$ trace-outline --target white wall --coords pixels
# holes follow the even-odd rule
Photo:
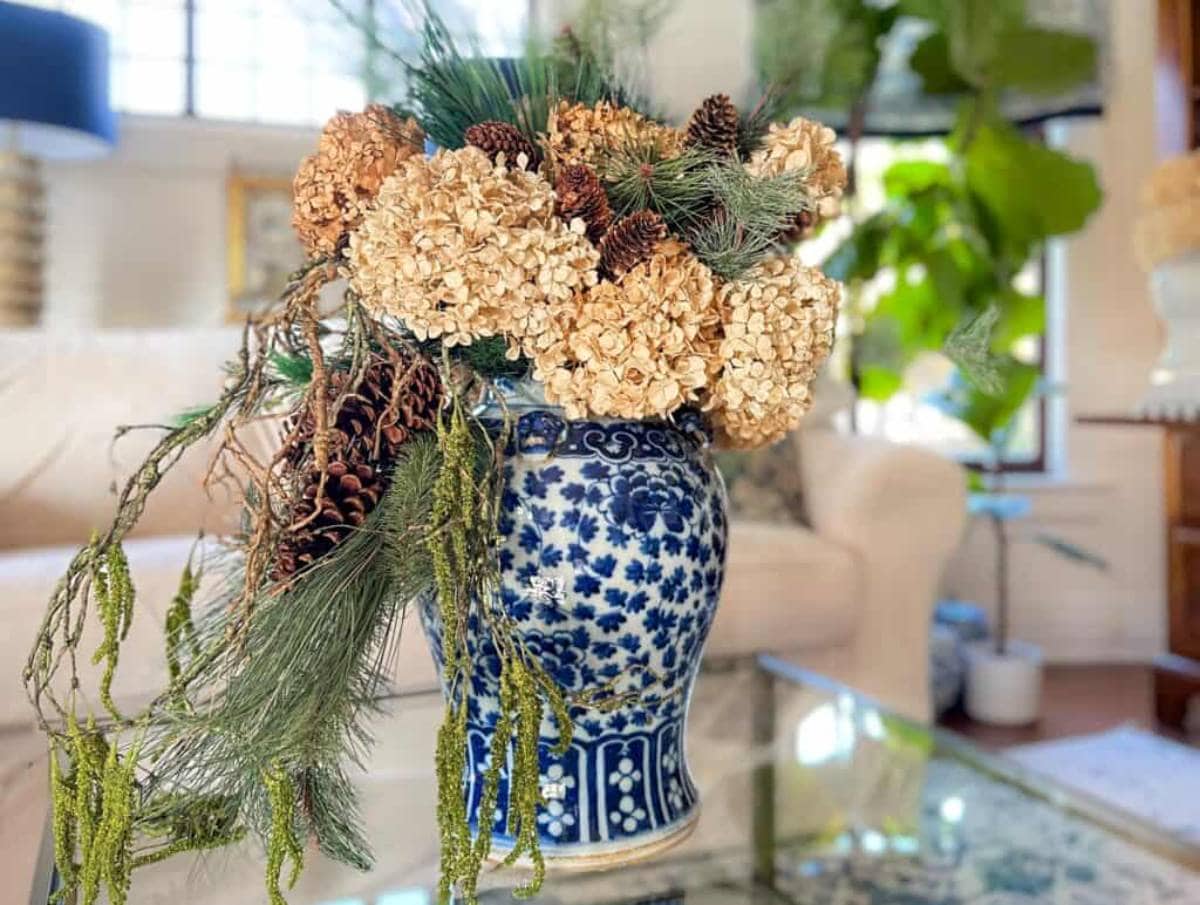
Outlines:
[[[315,146],[316,133],[312,130],[188,121],[179,118],[122,117],[120,142],[114,154],[97,162],[47,165],[45,173],[48,211],[45,324],[52,329],[95,326],[217,325],[223,321],[226,304],[226,179],[235,168],[252,175],[291,177],[300,159]]]

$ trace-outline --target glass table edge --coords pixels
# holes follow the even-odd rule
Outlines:
[[[775,677],[793,683],[826,689],[833,693],[848,694],[863,705],[875,708],[912,728],[929,734],[937,750],[952,757],[969,768],[978,771],[1094,825],[1124,841],[1150,852],[1189,870],[1200,872],[1200,850],[1157,826],[1134,815],[1123,812],[1084,792],[1067,788],[1001,754],[989,752],[954,732],[896,713],[870,696],[832,679],[771,654],[760,654],[755,657],[758,667]]]

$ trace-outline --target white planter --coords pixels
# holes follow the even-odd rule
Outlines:
[[[1022,642],[1010,641],[1003,656],[997,653],[992,642],[984,641],[967,647],[967,678],[966,711],[972,719],[989,724],[1011,726],[1033,723],[1040,717],[1043,668],[1041,648]]]

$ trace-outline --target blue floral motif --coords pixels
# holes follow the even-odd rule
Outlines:
[[[559,727],[545,714],[539,747],[544,799],[537,826],[545,850],[569,853],[573,845],[629,847],[645,834],[656,834],[685,823],[695,811],[696,792],[683,757],[681,742],[687,697],[720,592],[726,545],[724,490],[697,431],[644,422],[568,422],[552,411],[532,410],[519,416],[509,447],[502,498],[499,603],[515,623],[527,649],[568,694],[605,687],[624,702],[610,711],[574,708],[575,737],[566,754],[555,753]],[[498,657],[476,619],[468,623],[468,643],[475,661],[484,665],[471,676],[478,707],[469,712],[467,800],[473,814],[482,791],[478,768],[487,756],[498,707]],[[421,615],[437,664],[441,668],[440,626],[436,607],[426,600]],[[506,847],[507,786],[503,783],[494,828],[497,847]]]

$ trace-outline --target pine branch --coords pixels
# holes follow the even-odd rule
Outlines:
[[[654,143],[631,142],[611,153],[604,162],[601,176],[613,208],[614,220],[641,210],[652,210],[661,216],[673,233],[682,234],[704,222],[713,209],[713,189],[707,173],[718,160],[711,151],[699,148],[688,149],[676,156],[670,158]]]

